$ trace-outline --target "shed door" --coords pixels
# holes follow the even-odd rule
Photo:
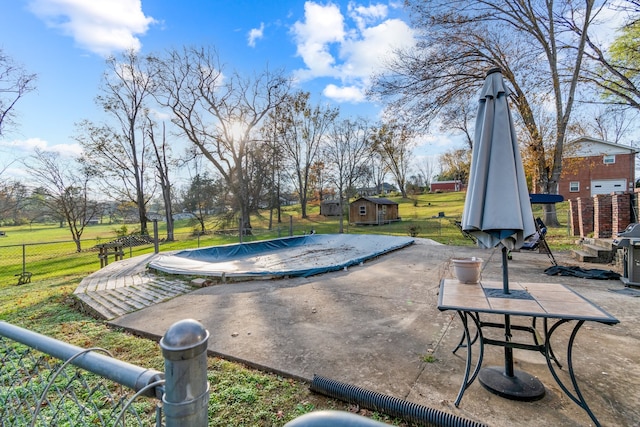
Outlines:
[[[626,184],[626,179],[619,179],[615,180],[591,180],[591,196],[599,194],[621,193],[627,191]]]

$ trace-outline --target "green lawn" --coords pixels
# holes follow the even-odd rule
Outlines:
[[[156,342],[125,333],[78,311],[76,301],[71,295],[82,279],[100,267],[94,245],[114,239],[121,224],[106,224],[87,227],[83,236],[83,252],[77,253],[67,230],[56,224],[1,228],[7,236],[0,238],[0,270],[4,275],[0,282],[0,319],[81,347],[102,347],[112,352],[117,358],[142,366],[159,370],[163,369],[161,350]],[[209,358],[209,380],[211,384],[210,426],[279,426],[304,413],[319,409],[350,409],[343,403],[309,393],[307,384],[250,369],[238,364],[214,358]],[[461,217],[465,193],[442,193],[417,196],[414,200],[389,197],[399,203],[401,222],[380,226],[357,227],[345,225],[345,232],[408,235],[412,229],[420,237],[427,237],[442,243],[457,245],[471,245],[471,241],[464,238],[453,222]],[[314,230],[318,233],[338,233],[338,218],[326,218],[318,214],[319,208],[313,205],[309,207],[309,218],[301,219],[299,206],[286,207],[283,211],[283,223],[268,229],[268,211],[252,218],[253,236],[246,236],[245,241],[286,236],[290,231],[290,220],[294,235]],[[238,236],[211,234],[197,237],[192,233],[197,224],[184,220],[176,223],[176,241],[162,243],[161,250],[167,250],[238,242]],[[566,215],[558,214],[562,227],[549,229],[548,238],[552,249],[566,249],[575,244],[566,229]],[[33,282],[16,287],[15,272],[21,272],[25,252],[29,271],[34,271]],[[126,257],[152,251],[153,245],[127,249]],[[367,413],[368,416],[403,425],[378,414]],[[159,224],[161,238],[165,232],[163,224]],[[136,225],[127,225],[128,231],[135,231]],[[563,204],[558,204],[558,211],[563,213]],[[443,211],[444,218],[437,217]]]

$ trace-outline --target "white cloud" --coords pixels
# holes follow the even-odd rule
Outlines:
[[[335,61],[330,49],[330,44],[342,42],[345,36],[344,27],[344,19],[337,5],[331,4],[324,6],[308,0],[305,4],[305,22],[298,21],[293,25],[292,32],[297,45],[297,54],[301,56],[308,69],[300,71],[298,78],[304,80],[320,76],[335,75],[333,67]]]
[[[251,47],[255,47],[256,40],[262,39],[264,34],[264,24],[262,21],[259,28],[255,28],[250,30],[248,34],[248,45]]]
[[[115,51],[121,51],[129,49],[139,50],[141,43],[137,36],[145,34],[151,24],[155,22],[153,18],[145,16],[142,10],[141,0],[32,0],[29,5],[30,10],[50,27],[60,30],[64,35],[72,37],[79,47],[106,57]]]
[[[14,152],[18,151],[26,155],[32,154],[36,149],[44,152],[54,152],[59,154],[64,157],[77,157],[83,152],[82,147],[78,144],[60,144],[50,145],[47,141],[40,138],[30,138],[23,140],[0,141],[0,146],[5,150]]]
[[[355,103],[364,101],[365,97],[363,89],[355,86],[347,86],[339,87],[333,84],[329,84],[324,88],[323,94],[327,97],[335,100],[339,102],[353,102]]]
[[[341,67],[341,76],[368,78],[374,70],[378,69],[383,66],[385,60],[392,54],[393,50],[399,47],[408,46],[414,43],[413,35],[412,31],[404,21],[397,19],[389,19],[377,25],[363,29],[358,39],[351,39],[346,41],[342,46],[340,54],[344,61]]]
[[[597,19],[590,25],[590,33],[595,42],[599,44],[604,48],[608,48],[610,45],[620,34],[618,30],[622,27],[628,18],[628,14],[620,12],[620,8],[624,6],[622,1],[617,0],[609,3],[600,11]]]
[[[305,3],[305,19],[295,23],[291,30],[297,45],[297,52],[304,62],[306,68],[295,70],[294,75],[297,80],[302,81],[318,78],[331,78],[340,80],[340,84],[333,83],[325,87],[324,94],[340,102],[360,102],[364,100],[364,94],[370,83],[370,76],[382,66],[394,49],[414,45],[414,34],[410,27],[402,20],[388,17],[389,7],[383,4],[372,4],[364,6],[351,2],[348,6],[348,16],[350,20],[346,22],[345,18],[337,5],[333,4],[321,5],[310,0]]]
[[[373,23],[385,18],[388,14],[388,5],[378,4],[366,6],[357,5],[351,1],[348,6],[349,16],[356,22],[357,26],[360,30],[366,28],[366,25]]]

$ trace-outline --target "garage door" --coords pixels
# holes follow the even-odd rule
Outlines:
[[[626,191],[626,179],[621,179],[619,180],[593,180],[591,183],[591,196],[599,194],[603,194],[620,193]]]

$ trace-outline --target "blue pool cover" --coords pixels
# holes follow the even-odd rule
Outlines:
[[[221,277],[248,277],[259,278],[293,276],[309,276],[342,269],[354,265],[360,264],[367,260],[414,243],[414,239],[409,237],[380,235],[324,234],[315,234],[244,243],[216,246],[173,252],[156,256],[149,264],[150,269],[171,274],[191,275]]]

